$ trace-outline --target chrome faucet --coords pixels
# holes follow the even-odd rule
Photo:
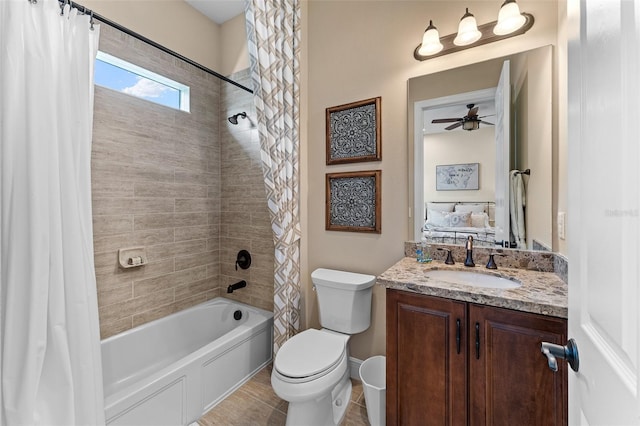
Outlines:
[[[469,267],[475,267],[475,264],[473,260],[473,238],[472,236],[468,236],[466,244],[466,258],[464,262],[464,266]]]

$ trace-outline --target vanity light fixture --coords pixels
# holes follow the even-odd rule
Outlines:
[[[505,39],[526,33],[534,25],[534,16],[528,13],[521,12],[515,0],[505,0],[500,9],[497,20],[478,26],[474,17],[467,8],[459,24],[458,33],[440,37],[431,20],[423,36],[422,43],[414,49],[414,58],[419,61],[423,61],[429,59],[464,50],[473,47]]]
[[[466,46],[474,43],[481,38],[482,34],[478,29],[476,20],[473,14],[470,13],[468,8],[466,8],[466,12],[461,19],[459,25],[457,35],[453,41],[456,46]]]
[[[519,29],[525,24],[526,18],[522,15],[518,6],[515,0],[505,0],[498,14],[498,20],[493,32],[497,35],[504,35],[509,34]]]
[[[440,40],[439,34],[437,28],[433,24],[432,20],[430,20],[429,25],[425,31],[423,37],[422,42],[419,48],[418,52],[420,55],[427,56],[435,54],[439,52],[444,48]]]

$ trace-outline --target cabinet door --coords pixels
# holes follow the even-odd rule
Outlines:
[[[566,363],[560,362],[558,371],[554,373],[548,366],[546,357],[540,351],[541,342],[545,341],[563,345],[567,342],[566,320],[504,309],[469,304],[469,398],[470,404],[469,425],[567,425],[567,376]]]
[[[463,425],[467,423],[466,370],[466,303],[392,290],[387,290],[387,392],[386,413],[388,425]]]

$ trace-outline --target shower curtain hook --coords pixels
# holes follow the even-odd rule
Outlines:
[[[60,6],[61,7],[60,16],[64,16],[64,10],[67,3],[71,6],[71,0],[63,0]]]
[[[90,30],[93,31],[94,29],[94,21],[93,12],[91,9],[90,14]]]

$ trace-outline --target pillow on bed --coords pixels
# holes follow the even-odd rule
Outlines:
[[[475,228],[486,228],[490,226],[489,219],[488,215],[487,214],[483,212],[484,213],[471,213],[471,226]]]
[[[454,212],[464,212],[481,213],[485,212],[485,207],[487,207],[483,204],[457,204],[456,203]]]
[[[452,212],[454,211],[455,203],[444,203],[428,202],[426,203],[427,207],[427,211],[432,210],[434,210],[444,212]]]
[[[436,210],[428,210],[428,220],[426,221],[426,225],[437,226],[450,226],[450,222],[449,215],[453,214]]]
[[[450,222],[451,227],[471,227],[471,212],[454,212],[448,214]]]

